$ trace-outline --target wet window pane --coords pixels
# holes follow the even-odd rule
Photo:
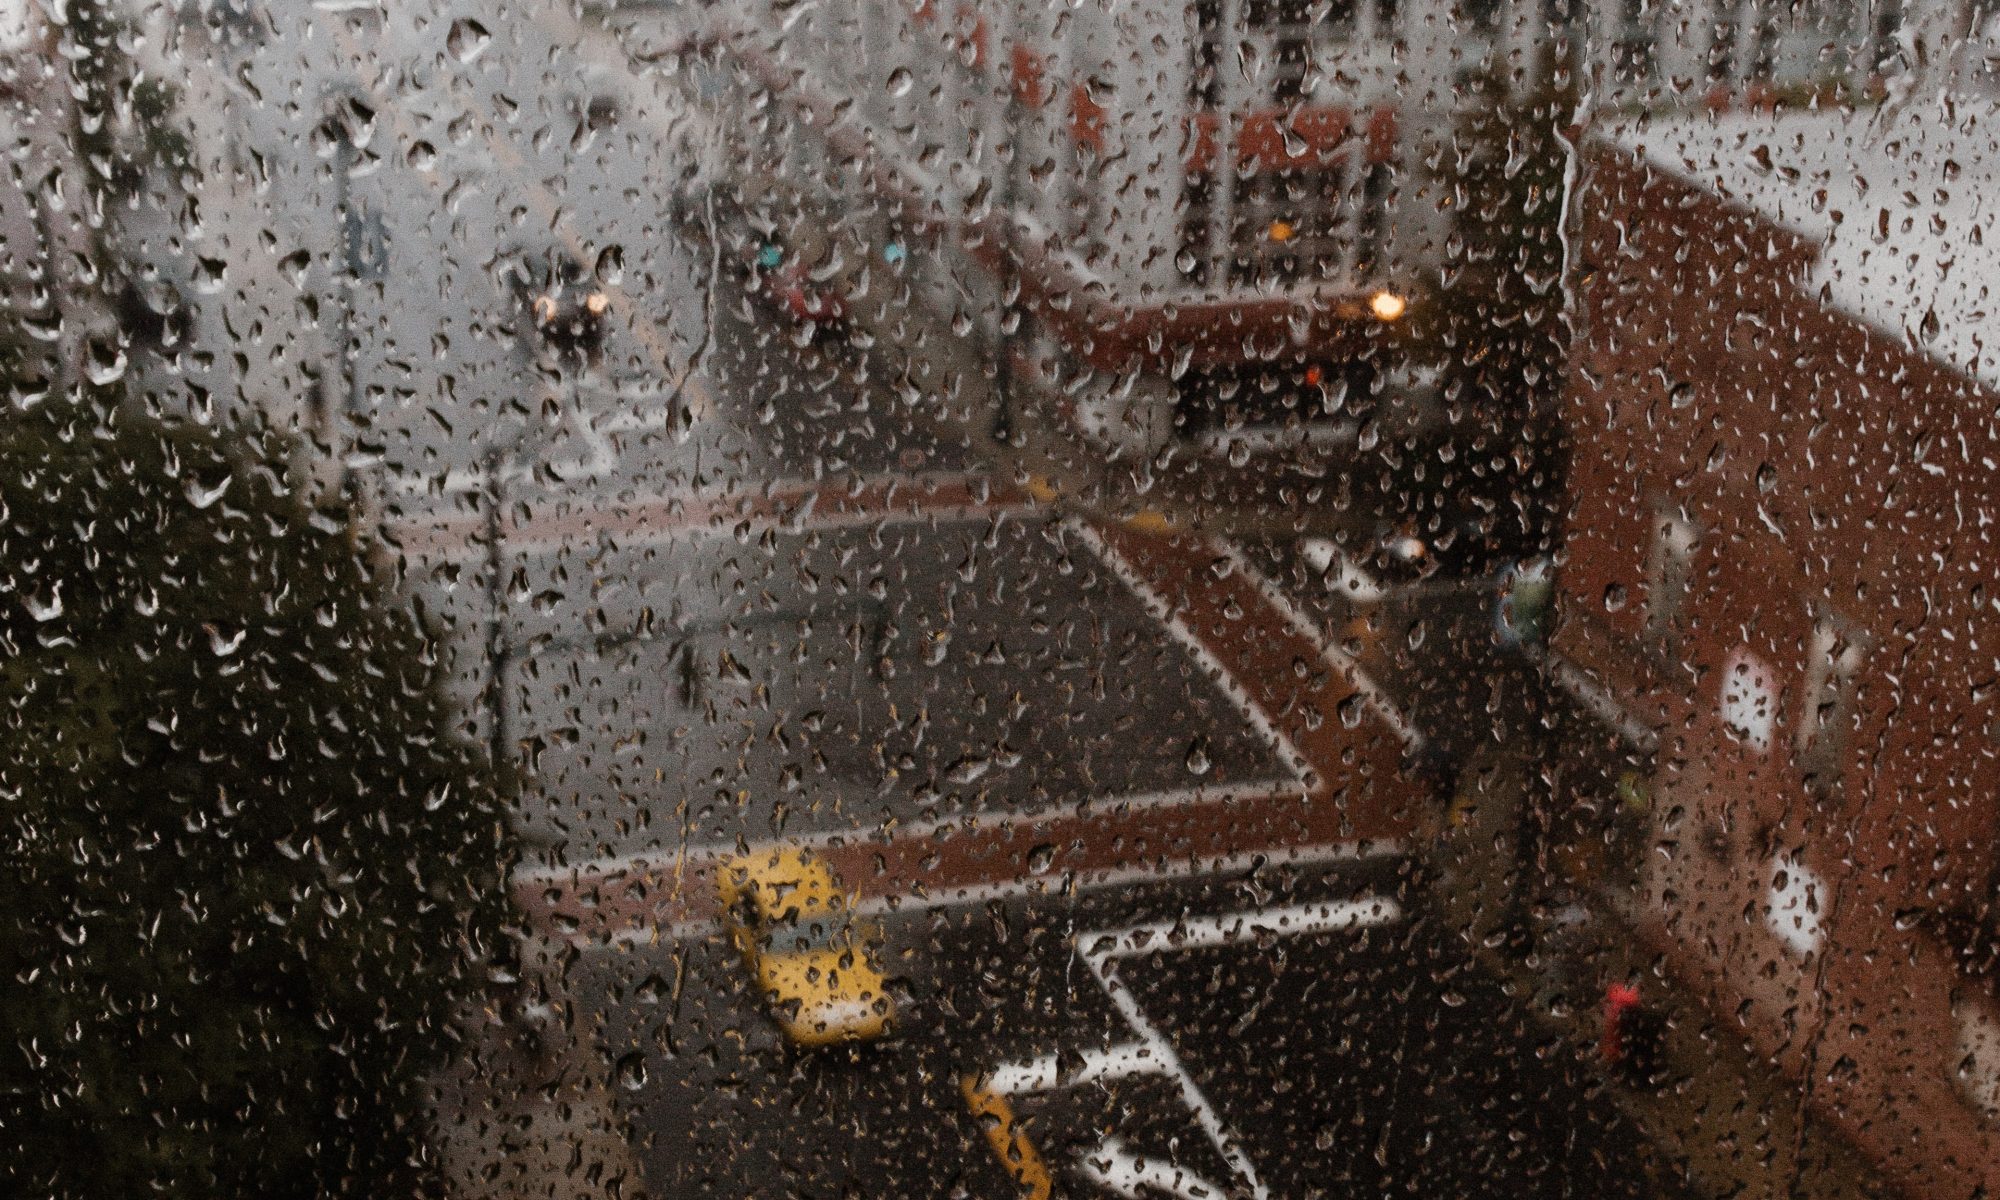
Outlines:
[[[8,1047],[0,1077],[0,1191],[31,1197],[723,1198],[1978,1197],[2000,1194],[2000,619],[1991,549],[2000,405],[1990,338],[2000,27],[1986,5],[1930,0],[1337,0],[436,3],[0,3],[0,365],[8,401],[0,434],[0,935]]]

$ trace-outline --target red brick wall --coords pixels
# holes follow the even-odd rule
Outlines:
[[[1815,1110],[1840,1126],[1915,1197],[2000,1194],[2000,1137],[1953,1080],[1960,1058],[1953,1004],[1992,1004],[1983,986],[1960,979],[1923,915],[1983,895],[1992,877],[2000,768],[1996,768],[1996,570],[1979,517],[2000,456],[1999,397],[1901,342],[1822,305],[1810,282],[1813,245],[1608,147],[1592,157],[1580,213],[1579,330],[1567,410],[1575,449],[1556,650],[1607,681],[1662,738],[1640,909],[1670,964],[1786,1069],[1811,1080]],[[1838,789],[1808,788],[1795,749],[1814,622],[1826,610],[1854,623],[1866,645]],[[1821,880],[1821,950],[1809,956],[1788,949],[1768,923],[1772,861],[1789,854]],[[1699,531],[1675,620],[1655,624],[1648,568],[1660,512],[1679,513]],[[1725,673],[1749,654],[1777,689],[1768,749],[1731,734],[1719,713]]]

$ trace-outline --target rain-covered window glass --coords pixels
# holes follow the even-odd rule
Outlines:
[[[1417,1196],[1971,1200],[2000,1195],[2000,378],[1992,320],[2000,281],[2000,15],[1972,0],[525,0],[0,0],[0,1026],[0,1195],[45,1198],[1296,1200]]]

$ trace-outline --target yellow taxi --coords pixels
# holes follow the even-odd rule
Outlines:
[[[894,1004],[865,937],[854,925],[849,902],[825,861],[801,849],[779,849],[733,858],[721,864],[717,879],[724,924],[788,1040],[807,1047],[870,1040],[885,1035],[894,1017]]]

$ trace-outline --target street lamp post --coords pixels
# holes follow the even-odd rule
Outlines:
[[[509,454],[497,446],[488,450],[484,461],[486,489],[486,543],[489,677],[487,691],[489,754],[494,770],[512,774],[511,733],[508,725],[505,693],[512,655],[512,643],[505,626],[504,536],[501,509],[504,502],[504,475]]]
[[[363,409],[356,318],[358,283],[363,277],[378,278],[385,266],[386,245],[378,230],[370,228],[356,207],[351,178],[358,159],[358,148],[338,108],[346,99],[337,96],[334,100],[335,111],[327,116],[327,126],[334,143],[334,205],[339,224],[341,261],[336,280],[338,297],[335,332],[343,396],[337,414],[323,399],[320,403],[320,417],[337,462],[336,477],[343,495],[351,492],[356,429]]]
[[[1018,322],[1016,298],[1020,284],[1019,265],[1014,258],[1019,240],[1015,210],[1018,194],[1017,171],[1021,154],[1018,85],[1011,76],[1003,72],[1004,103],[1003,124],[1007,132],[1007,158],[1002,167],[1002,188],[998,208],[1004,241],[998,248],[1002,260],[1000,300],[996,341],[994,441],[1004,445],[1014,438],[1013,371],[1013,341]]]
[[[351,425],[357,380],[357,356],[353,342],[355,289],[354,285],[356,241],[352,209],[351,174],[354,158],[354,147],[343,126],[336,122],[335,184],[337,209],[342,231],[342,265],[337,282],[340,297],[337,318],[337,334],[343,396],[341,411],[337,418],[338,432],[332,439],[338,463],[338,476],[343,493],[349,482]]]
[[[510,444],[489,446],[483,457],[485,525],[488,677],[486,696],[489,753],[494,769],[513,775],[513,735],[505,696],[515,651],[506,626],[506,531],[502,513],[507,500],[505,488],[509,470],[521,455],[534,428],[526,424]],[[586,355],[561,369],[558,395],[566,397],[571,411],[581,410],[580,375],[589,361]]]

